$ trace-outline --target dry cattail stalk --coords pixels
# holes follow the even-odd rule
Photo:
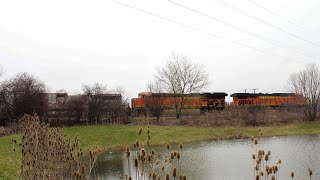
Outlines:
[[[138,166],[138,159],[134,159],[136,160],[134,161],[135,163],[134,162],[136,169]]]
[[[258,174],[256,174],[256,179],[255,177],[256,180],[260,180],[260,175]]]
[[[186,175],[183,175],[183,180],[187,180],[187,179]]]
[[[173,171],[173,177],[175,178],[177,175],[177,170],[174,166]]]

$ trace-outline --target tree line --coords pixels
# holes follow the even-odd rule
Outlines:
[[[104,85],[97,83],[92,85],[86,84],[82,86],[82,93],[78,95],[68,95],[63,89],[55,93],[49,93],[45,84],[36,77],[28,73],[21,73],[11,78],[3,80],[0,84],[0,125],[3,126],[17,123],[17,120],[25,114],[33,115],[37,115],[42,122],[47,122],[53,125],[95,124],[102,123],[124,123],[127,107],[126,102],[123,97],[123,90],[119,89],[108,91]]]
[[[0,124],[14,123],[19,118],[26,114],[32,115],[37,114],[42,121],[53,122],[60,122],[70,124],[95,124],[107,122],[108,123],[112,122],[123,123],[123,119],[129,115],[129,109],[127,103],[122,96],[124,92],[120,89],[108,92],[104,85],[97,83],[90,85],[83,85],[82,90],[82,94],[65,98],[63,97],[68,95],[63,91],[57,93],[61,102],[59,107],[53,110],[48,103],[50,97],[45,84],[37,78],[27,73],[21,73],[12,78],[1,81],[0,86]],[[147,90],[152,93],[158,94],[165,93],[171,93],[181,99],[176,101],[175,108],[175,117],[180,119],[182,110],[184,109],[185,97],[187,94],[200,92],[210,84],[207,73],[203,65],[194,62],[189,58],[181,54],[172,53],[164,66],[157,68],[152,82],[147,85]],[[320,95],[320,72],[318,67],[314,64],[308,64],[306,68],[296,73],[292,73],[288,80],[288,91],[301,95],[308,101],[303,111],[308,120],[316,120],[319,107]],[[161,115],[161,102],[157,103],[160,97],[153,96],[157,99],[152,99],[153,106],[147,107],[158,120]],[[112,98],[111,93],[120,95],[120,98],[115,96]],[[0,78],[3,74],[0,66]]]

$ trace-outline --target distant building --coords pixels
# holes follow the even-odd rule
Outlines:
[[[54,111],[63,107],[63,106],[66,102],[68,99],[68,94],[66,93],[47,93],[48,105],[49,111]]]

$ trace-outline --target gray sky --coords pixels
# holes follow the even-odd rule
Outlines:
[[[60,0],[52,1],[36,0],[23,1],[12,0],[0,2],[0,63],[6,73],[1,79],[10,77],[21,72],[29,72],[40,78],[53,91],[64,89],[71,93],[80,93],[82,84],[98,82],[106,85],[110,89],[118,87],[124,87],[129,98],[136,97],[138,92],[145,91],[147,83],[151,81],[156,68],[165,64],[171,52],[184,54],[196,62],[204,65],[209,74],[209,78],[212,83],[206,90],[210,92],[223,91],[229,93],[241,92],[245,89],[258,88],[258,92],[278,92],[283,91],[290,73],[303,69],[306,64],[320,61],[320,45],[311,44],[305,40],[320,44],[320,23],[319,19],[320,0],[298,0],[207,0],[191,1],[173,0],[176,2],[205,14],[248,32],[257,34],[283,45],[279,46],[249,35],[178,6],[166,0],[119,0],[119,2],[138,8],[179,23],[180,25],[125,6],[110,0],[93,1],[69,0]],[[255,48],[251,49],[232,42],[214,37],[215,35]],[[252,3],[256,3],[281,16],[277,16]],[[268,53],[261,52],[255,49],[259,49]]]

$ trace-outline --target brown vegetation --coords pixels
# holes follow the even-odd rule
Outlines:
[[[302,112],[303,109],[296,107],[266,108],[268,107],[240,107],[229,107],[225,110],[219,110],[207,111],[204,113],[200,114],[200,110],[196,109],[185,109],[180,119],[175,119],[173,110],[166,110],[159,120],[157,120],[153,117],[134,117],[132,120],[133,123],[140,124],[146,124],[150,123],[160,125],[180,125],[203,126],[248,126],[269,125],[273,125],[304,122],[305,118]]]
[[[124,175],[126,179],[132,179],[133,176],[136,179],[152,179],[156,180],[165,179],[178,179],[178,177],[185,180],[188,178],[183,174],[181,170],[181,163],[183,146],[180,144],[180,150],[171,150],[169,144],[166,145],[167,149],[167,153],[160,153],[153,150],[149,148],[151,140],[151,131],[149,125],[147,131],[139,130],[137,134],[142,135],[146,132],[147,139],[146,143],[140,142],[138,140],[134,143],[132,148],[126,148],[126,156],[129,168],[128,173]],[[130,172],[132,168],[135,172]]]
[[[49,125],[44,123],[40,123],[39,118],[26,115],[19,120],[19,124],[21,131],[22,139],[21,144],[18,145],[16,140],[12,140],[14,151],[20,150],[22,155],[21,160],[22,163],[21,168],[21,179],[88,179],[89,176],[97,158],[97,151],[90,151],[89,156],[85,157],[78,138],[76,136],[74,140],[72,140],[62,133],[61,129],[53,128],[49,128]]]

